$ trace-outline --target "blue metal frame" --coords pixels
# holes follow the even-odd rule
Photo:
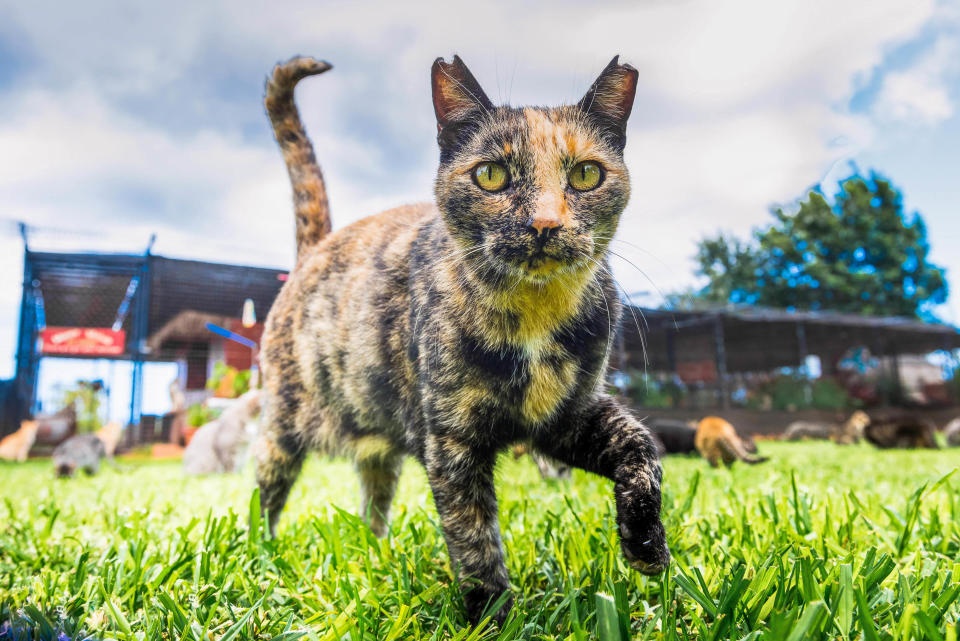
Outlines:
[[[153,259],[149,246],[143,258],[140,269],[139,284],[135,297],[135,312],[130,340],[132,345],[133,373],[131,392],[130,417],[130,425],[139,424],[142,415],[143,375],[144,358],[148,333],[149,312]]]
[[[15,381],[17,401],[16,420],[20,421],[36,411],[40,355],[37,350],[37,311],[35,289],[40,284],[35,282],[37,275],[46,269],[65,266],[92,268],[104,274],[128,274],[139,281],[131,303],[133,314],[131,332],[127,339],[127,354],[118,360],[131,360],[134,366],[130,407],[130,423],[135,424],[140,422],[142,406],[143,366],[147,355],[145,349],[148,332],[152,257],[149,247],[144,255],[62,254],[32,251],[28,244],[25,228],[21,228],[24,242],[24,276],[22,286]]]
[[[17,401],[15,419],[17,423],[27,417],[36,401],[36,391],[39,362],[36,352],[36,308],[33,301],[34,279],[33,261],[31,259],[31,252],[27,243],[25,227],[21,224],[21,231],[24,241],[24,263],[16,361],[15,390]]]

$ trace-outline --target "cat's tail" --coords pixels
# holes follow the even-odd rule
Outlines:
[[[731,460],[738,459],[750,465],[761,463],[769,460],[768,457],[754,455],[749,452],[740,438],[735,435],[728,437],[724,437],[719,440],[720,448],[726,453],[725,460]]]
[[[265,106],[273,127],[275,136],[283,154],[293,189],[296,221],[296,242],[298,259],[303,253],[305,248],[316,244],[332,230],[328,201],[323,177],[294,100],[294,88],[299,81],[308,76],[320,74],[331,69],[332,64],[307,57],[295,57],[276,66],[267,80],[265,92]]]

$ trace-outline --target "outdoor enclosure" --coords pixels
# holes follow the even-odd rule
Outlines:
[[[0,387],[0,412],[0,436],[14,430],[21,420],[37,411],[38,370],[44,358],[102,359],[132,363],[129,414],[122,419],[131,425],[140,423],[143,392],[143,370],[145,363],[179,363],[181,383],[186,390],[203,390],[213,362],[219,359],[246,369],[254,362],[250,350],[208,330],[207,323],[257,342],[262,331],[261,323],[287,275],[284,270],[240,266],[166,258],[154,255],[148,250],[140,254],[56,253],[30,250],[25,237],[24,280],[21,301],[15,380]],[[244,328],[241,315],[246,300],[252,301],[261,321]]]
[[[923,373],[904,372],[906,359],[938,353],[941,365],[926,367],[925,372],[956,369],[955,349],[960,348],[960,332],[950,325],[899,318],[886,318],[826,312],[798,312],[744,306],[701,311],[634,309],[636,318],[627,310],[612,364],[622,372],[645,373],[653,380],[682,389],[683,394],[674,392],[673,407],[692,410],[721,409],[746,405],[746,394],[779,373],[791,373],[812,386],[814,380],[855,379],[857,369],[873,368],[883,375],[882,389],[853,391],[873,394],[869,401],[884,405],[905,404],[939,407],[955,405],[957,400],[953,381],[927,374],[931,381],[922,381]],[[913,358],[914,370],[922,368],[922,359]],[[920,386],[912,397],[904,392]],[[811,356],[819,371],[812,372]],[[753,409],[774,409],[760,406]]]

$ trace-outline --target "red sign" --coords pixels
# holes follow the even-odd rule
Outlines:
[[[48,327],[41,331],[41,353],[46,354],[96,356],[111,356],[122,355],[125,351],[126,336],[123,330],[115,331],[108,328],[68,328]]]
[[[703,360],[701,361],[690,361],[677,363],[676,370],[678,375],[684,383],[711,383],[716,381],[717,377],[716,363],[712,360]]]

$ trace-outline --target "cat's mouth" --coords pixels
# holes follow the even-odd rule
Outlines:
[[[539,249],[532,254],[527,260],[524,266],[525,271],[536,276],[544,276],[553,273],[566,265],[560,260],[547,254],[543,249]]]
[[[542,250],[530,252],[525,258],[507,262],[511,265],[513,271],[518,275],[527,280],[543,283],[565,273],[582,269],[587,265],[588,261],[580,257],[564,255],[558,256]]]
[[[510,242],[513,239],[504,239],[490,245],[486,257],[490,264],[498,265],[508,273],[511,279],[521,278],[539,282],[544,282],[572,270],[576,271],[586,267],[591,260],[589,248],[563,243],[531,244]]]

